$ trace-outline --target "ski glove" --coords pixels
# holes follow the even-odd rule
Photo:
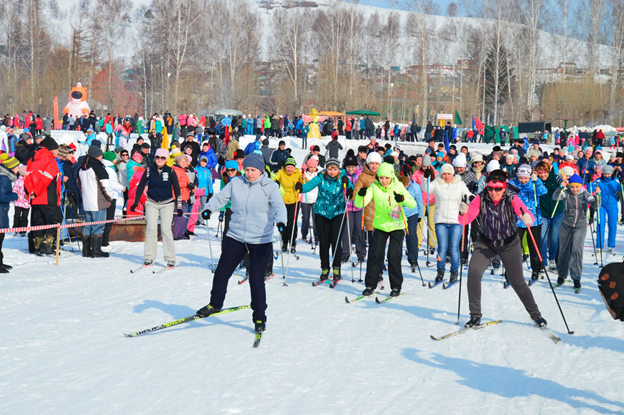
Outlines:
[[[298,181],[295,185],[295,190],[299,192],[303,191],[302,190],[302,184],[299,182]]]
[[[182,217],[183,215],[183,210],[178,208],[177,211],[177,215],[178,217]]]
[[[402,195],[397,193],[395,193],[394,196],[395,201],[398,203],[402,203],[405,199],[406,198]]]
[[[195,189],[195,184],[190,182],[189,182],[187,186],[188,189],[192,191],[193,190]]]
[[[366,196],[367,188],[363,187],[358,191],[358,195],[362,197]]]
[[[224,212],[221,211],[219,214],[218,220],[220,221],[218,222],[223,222],[224,220]]]
[[[138,206],[139,205],[134,204],[136,205],[132,205],[130,208],[130,211],[133,212],[135,212]]]
[[[531,180],[532,182],[536,182],[538,178],[538,177],[534,172],[531,176]]]
[[[344,186],[348,186],[349,182],[349,179],[345,176],[343,176],[342,179],[342,183]]]
[[[529,213],[524,213],[520,218],[527,228],[530,227],[533,223],[533,221]]]
[[[353,195],[353,189],[351,188],[347,188],[346,193],[347,200],[348,199],[352,199]]]
[[[205,220],[209,220],[211,215],[211,211],[207,209],[202,212],[202,218]]]
[[[459,208],[459,212],[463,215],[467,213],[469,209],[469,205],[467,203],[463,202],[461,202]]]
[[[426,179],[432,177],[432,168],[430,167],[428,167],[423,169],[424,171],[423,177]]]
[[[276,225],[279,232],[282,233],[284,232],[286,225],[282,222],[278,222]]]

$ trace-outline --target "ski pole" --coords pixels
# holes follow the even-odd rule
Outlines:
[[[461,264],[461,255],[460,257],[460,268],[459,283],[458,306],[457,320],[456,324],[459,324],[460,316],[461,297],[462,281],[463,268],[463,264]],[[465,215],[466,214],[462,215],[462,237],[460,255],[463,253],[465,245]],[[464,200],[466,200],[466,196],[464,196]]]
[[[285,280],[287,275],[288,274],[289,264],[292,248],[293,241],[297,218],[297,213],[299,202],[300,196],[298,190],[296,193],[296,199],[294,215],[292,224],[292,228],[290,241],[287,261],[286,266],[286,270],[283,276]],[[288,284],[284,280],[283,286],[288,286]]]
[[[412,254],[413,254],[415,258],[415,262],[419,272],[421,278],[422,286],[425,287],[426,285],[423,278],[421,270],[418,263],[417,254],[417,250],[414,244],[410,243],[411,246],[412,244]],[[409,238],[409,230],[404,212],[403,208],[401,204],[399,204],[399,205],[403,219],[405,225],[407,237]],[[418,239],[417,235],[415,239]]]
[[[554,288],[550,279],[547,271],[543,265],[540,251],[539,250],[534,237],[529,227],[527,227],[528,233],[530,236],[537,253],[541,265],[544,269],[547,278],[552,292],[555,298],[558,307],[563,319],[563,320],[569,335],[574,334],[574,332],[569,329],[568,325],[561,307],[555,292]],[[520,209],[523,215],[525,214],[524,208],[520,207]]]
[[[211,239],[210,232],[210,228],[209,221],[206,221],[206,225],[208,229],[208,237],[210,253],[211,260],[211,264],[209,265],[209,269],[214,273],[216,269],[216,268],[214,265],[214,261],[212,249]]]
[[[425,221],[425,226],[427,226],[427,236],[426,255],[427,253],[426,266],[430,268],[429,257],[429,253],[431,244],[430,239],[430,233],[429,224],[428,222],[430,221],[429,214],[429,185],[430,181],[428,176],[427,181],[426,201],[427,205],[425,215],[426,220]]]
[[[601,214],[600,209],[596,209],[597,227],[597,238],[599,238],[600,244],[599,250],[600,256],[600,268],[604,267],[603,266],[603,252],[605,243],[604,238],[604,233],[601,238],[601,223],[600,218]],[[600,198],[600,193],[596,193],[596,199],[599,200]],[[597,205],[598,207],[598,202]]]
[[[347,226],[349,250],[350,253],[349,258],[352,259],[352,251],[351,246],[352,248],[351,241],[350,224],[348,216],[348,199],[346,194],[347,188],[346,184],[343,184],[344,189],[345,201],[345,211],[347,218]],[[352,283],[355,283],[353,271],[353,266],[350,266],[351,270],[352,279]]]

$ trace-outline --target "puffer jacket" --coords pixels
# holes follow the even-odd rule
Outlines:
[[[316,202],[318,194],[318,188],[314,188],[308,192],[307,191],[302,199],[302,203],[313,204]],[[319,174],[318,170],[313,173],[306,170],[303,177],[305,183],[310,181]]]
[[[355,174],[351,175],[345,170],[346,177],[347,177],[351,185],[350,187],[354,187],[357,181],[363,170],[361,167],[358,167],[354,173]],[[362,209],[355,206],[354,199],[352,199],[348,201],[347,208],[350,212],[363,210]]]
[[[85,211],[98,211],[109,208],[111,202],[111,196],[107,193],[106,188],[109,187],[109,175],[105,167],[101,161],[90,157],[85,157],[81,162],[78,180],[78,186],[81,191],[82,195],[83,206]]]
[[[354,195],[356,195],[362,187],[369,188],[372,184],[376,182],[376,174],[369,169],[367,165],[365,165],[362,172],[358,178],[354,186]],[[364,216],[364,226],[367,231],[371,231],[374,229],[373,220],[375,216],[375,202],[374,198],[371,198],[369,203],[365,203],[363,206]],[[362,207],[356,205],[356,207]]]
[[[434,180],[429,183],[429,192],[434,194],[436,202],[435,204],[434,221],[435,224],[459,224],[458,220],[459,208],[461,202],[464,196],[469,197],[472,195],[465,184],[462,180],[461,176],[455,175],[450,183],[447,184],[440,175]],[[421,190],[426,190],[426,181],[421,183]]]
[[[563,208],[562,226],[570,228],[576,228],[587,227],[587,216],[588,204],[595,208],[600,208],[600,203],[597,204],[597,200],[586,190],[582,187],[577,195],[573,195],[568,188],[564,189],[558,187],[554,192],[552,196],[553,201],[559,200],[559,204]]]
[[[540,208],[541,212],[544,217],[550,218],[563,212],[563,207],[561,203],[558,206],[553,196],[556,190],[560,188],[559,180],[558,182],[557,178],[559,177],[555,174],[554,167],[550,172],[548,177],[545,182],[542,182],[548,191],[546,195],[541,196],[539,199]],[[553,213],[556,206],[556,210],[553,215]]]
[[[424,171],[421,169],[419,169],[414,172],[411,179],[421,186],[423,203],[427,205],[435,205],[436,201],[434,196],[431,190],[431,184],[434,180],[438,173],[435,169],[433,172],[434,177],[429,179],[430,181],[429,191],[427,200],[427,191],[426,184],[427,180],[424,177]],[[424,187],[421,185],[425,183]]]
[[[296,203],[297,199],[295,184],[302,181],[302,176],[301,171],[295,168],[294,172],[291,174],[287,174],[284,167],[277,172],[275,176],[275,180],[279,181],[281,187],[284,191],[284,195],[283,199],[285,204],[292,204]]]
[[[346,177],[346,172],[342,170],[334,179],[330,177],[326,172],[322,172],[317,175],[311,180],[303,185],[302,189],[302,193],[306,193],[313,189],[318,188],[318,196],[315,203],[314,212],[317,214],[330,219],[344,214],[346,209],[344,188],[342,182],[342,177]],[[350,183],[347,188],[351,188],[354,186]]]
[[[540,196],[547,194],[548,190],[539,178],[534,182],[530,180],[525,184],[523,184],[516,178],[508,183],[518,189],[518,195],[523,202],[527,207],[535,218],[534,225],[532,226],[542,225],[542,219],[541,210],[539,204],[536,205],[536,191],[538,200]],[[517,222],[517,227],[526,228],[526,226],[518,217]]]
[[[190,190],[188,187],[190,180],[187,174],[185,169],[181,168],[180,166],[176,164],[172,168],[177,177],[180,188],[181,194],[181,200],[185,202],[189,201],[190,195]]]
[[[407,188],[407,190],[413,197],[417,204],[415,208],[404,208],[404,212],[406,217],[410,217],[416,215],[420,217],[424,216],[424,206],[422,198],[422,193],[419,185],[415,182],[411,181]]]
[[[613,210],[617,213],[618,209],[619,201],[621,197],[621,189],[619,181],[611,178],[602,177],[596,180],[592,184],[591,189],[594,190],[599,187],[601,192],[599,197],[602,207],[609,211]]]
[[[404,196],[404,200],[401,204],[408,208],[412,208],[416,207],[416,202],[398,179],[393,175],[393,166],[387,163],[381,163],[378,174],[393,178],[386,189],[377,181],[370,186],[363,197],[356,193],[355,204],[358,208],[364,206],[374,201],[376,208],[373,223],[374,228],[386,232],[391,232],[397,230],[405,229],[405,222],[400,204],[395,201],[395,193],[400,194]]]
[[[41,148],[28,163],[24,185],[29,194],[36,196],[31,202],[31,205],[37,205],[60,206],[61,192],[62,185],[58,165],[54,156],[47,148]]]
[[[273,239],[274,223],[287,223],[286,209],[277,184],[264,173],[255,182],[249,182],[245,176],[237,177],[231,180],[221,191],[211,198],[205,209],[215,212],[231,201],[232,215],[229,229],[226,236],[243,243],[259,244],[271,243]]]

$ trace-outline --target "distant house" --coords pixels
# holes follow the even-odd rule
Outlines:
[[[100,110],[103,112],[118,113],[122,116],[128,114],[143,113],[143,100],[140,94],[134,91],[129,90],[128,85],[113,74],[111,81],[111,86],[110,90],[111,94],[109,98],[109,78],[107,69],[103,69],[93,78],[91,91],[89,91],[89,98],[102,104],[100,108],[93,108],[97,111]]]

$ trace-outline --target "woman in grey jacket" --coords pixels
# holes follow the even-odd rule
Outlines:
[[[266,327],[266,294],[264,282],[264,272],[272,253],[273,223],[277,223],[278,231],[283,232],[287,220],[286,209],[277,184],[264,173],[265,164],[262,155],[252,153],[245,158],[243,164],[245,175],[233,178],[222,190],[210,199],[202,215],[205,220],[209,220],[211,212],[218,210],[231,201],[232,218],[229,229],[224,238],[222,253],[227,251],[227,255],[221,255],[213,280],[210,303],[197,311],[197,315],[203,318],[220,311],[224,302],[229,278],[248,252],[250,259],[250,271],[249,282],[252,300],[251,305],[256,332],[263,332]]]

